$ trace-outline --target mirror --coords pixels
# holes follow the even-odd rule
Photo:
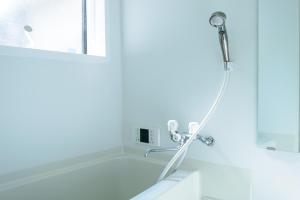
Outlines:
[[[278,150],[295,152],[299,152],[299,61],[299,7],[300,9],[299,0],[259,0],[258,36],[259,47],[258,51],[258,130],[257,142],[259,146],[272,150]]]

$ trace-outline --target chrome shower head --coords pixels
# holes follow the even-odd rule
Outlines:
[[[24,28],[25,31],[29,33],[30,33],[34,30],[33,29],[30,25],[25,25]]]
[[[213,13],[209,20],[209,23],[214,27],[219,28],[225,25],[226,15],[222,12],[218,11],[218,12]]]
[[[226,28],[225,26],[226,16],[223,12],[217,11],[219,12],[214,12],[211,16],[209,20],[210,25],[214,27],[218,28],[219,38],[219,40],[222,52],[225,69],[226,70],[228,70],[228,65],[227,67],[228,62],[230,62],[229,50],[228,43],[228,38]]]

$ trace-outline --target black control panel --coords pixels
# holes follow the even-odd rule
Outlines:
[[[149,138],[149,129],[140,129],[140,142],[148,144],[150,143]]]

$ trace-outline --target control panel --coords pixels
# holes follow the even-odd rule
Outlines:
[[[156,128],[137,128],[136,131],[136,143],[144,145],[156,146],[160,146],[160,130]]]

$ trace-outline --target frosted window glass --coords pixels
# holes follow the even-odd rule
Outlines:
[[[73,53],[82,54],[83,42],[82,31],[83,27],[82,22],[82,0],[0,0],[0,45],[37,49]],[[105,15],[104,0],[87,0],[87,4],[94,7],[92,8],[88,8],[87,12],[88,36],[88,41],[86,41],[88,48],[88,54],[101,56],[105,56]]]

